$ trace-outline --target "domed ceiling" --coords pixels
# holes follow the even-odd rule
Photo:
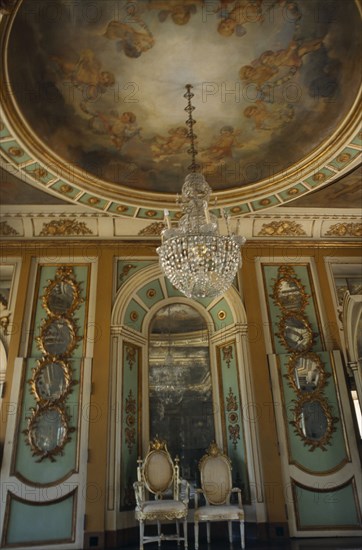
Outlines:
[[[176,215],[175,196],[180,191],[189,163],[184,92],[187,82],[193,85],[198,155],[198,160],[220,206],[227,206],[233,214],[252,212],[285,203],[330,182],[357,159],[361,146],[358,118],[360,93],[361,5],[353,0],[330,2],[323,0],[251,0],[231,1],[173,0],[103,1],[81,2],[77,0],[22,0],[3,22],[3,88],[4,123],[1,129],[1,151],[5,158],[37,186],[70,201],[126,216],[136,215],[140,205],[161,217],[165,205]]]

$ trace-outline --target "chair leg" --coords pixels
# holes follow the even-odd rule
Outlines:
[[[242,521],[240,522],[240,526],[241,544],[241,548],[244,549],[245,547],[245,534],[244,521]]]
[[[141,519],[139,522],[140,540],[140,550],[143,550],[143,546],[144,530],[144,523]]]
[[[228,521],[228,530],[229,538],[229,542],[232,543],[232,521]]]
[[[177,520],[175,521],[176,525],[176,528],[177,542],[178,547],[180,543],[180,532],[179,521]]]
[[[188,547],[188,529],[187,518],[185,518],[184,521],[183,525],[184,543],[184,548],[187,549]]]
[[[207,543],[210,544],[210,523],[208,522],[206,523],[207,535]]]
[[[198,550],[198,546],[199,530],[199,525],[197,521],[195,521],[194,526],[194,530],[195,546],[195,550]]]
[[[161,544],[161,524],[159,520],[157,520],[157,525],[158,541],[158,545],[160,548]]]

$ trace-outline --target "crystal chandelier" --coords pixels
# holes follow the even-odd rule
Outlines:
[[[194,95],[191,91],[192,86],[188,83],[184,97],[188,100],[185,110],[188,114],[187,124],[190,147],[188,151],[193,161],[189,167],[190,172],[186,177],[182,189],[181,202],[183,214],[179,221],[178,227],[172,226],[169,217],[169,212],[165,210],[166,228],[161,232],[162,244],[156,249],[159,256],[161,268],[165,275],[176,288],[189,298],[196,298],[215,297],[223,293],[230,287],[241,264],[240,246],[244,244],[246,238],[230,231],[229,218],[223,213],[227,230],[227,235],[220,235],[217,217],[209,211],[209,201],[211,189],[200,170],[200,166],[196,162],[195,134],[193,128],[195,121],[192,117],[192,111],[196,108],[191,104],[191,100]]]

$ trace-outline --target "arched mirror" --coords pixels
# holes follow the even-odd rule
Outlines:
[[[172,456],[179,455],[182,475],[192,483],[196,481],[198,473],[198,462],[207,447],[215,437],[212,388],[209,355],[209,346],[207,326],[203,317],[192,307],[183,303],[173,303],[157,311],[150,325],[149,348],[149,393],[150,439],[157,435],[166,440]]]

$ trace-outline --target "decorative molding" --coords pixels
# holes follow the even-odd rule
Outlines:
[[[223,357],[223,361],[226,363],[228,368],[230,368],[230,364],[233,357],[233,348],[231,345],[227,345],[222,348]]]
[[[130,345],[126,345],[126,359],[129,366],[129,369],[132,370],[136,360],[136,347]]]
[[[275,221],[268,224],[264,224],[258,234],[258,236],[307,236],[306,231],[302,228],[301,224],[297,223],[294,221],[283,220],[281,221]]]
[[[226,410],[229,414],[227,419],[229,423],[228,426],[229,439],[230,439],[235,450],[236,450],[238,440],[240,440],[240,426],[237,422],[239,422],[237,397],[233,392],[230,386],[229,392],[226,398]]]
[[[136,415],[137,411],[136,404],[136,400],[133,395],[131,388],[126,399],[125,408],[126,425],[125,432],[125,436],[126,444],[130,453],[131,453],[136,441]]]
[[[337,223],[329,227],[329,231],[326,231],[325,235],[340,237],[362,237],[362,223]]]
[[[77,237],[81,240],[130,239],[144,240],[153,239],[158,241],[164,225],[162,221],[155,221],[150,224],[148,220],[137,218],[121,218],[105,212],[94,212],[86,207],[74,205],[50,206],[6,205],[1,209],[0,224],[0,234],[4,240],[12,241],[17,237],[24,239],[40,239]],[[356,238],[362,235],[361,219],[362,209],[313,209],[288,207],[283,209],[275,208],[265,213],[242,215],[243,233],[249,242],[262,240],[289,241],[297,238],[300,243],[310,240],[315,241],[323,239],[330,241],[334,237],[336,241],[344,240],[350,243],[352,238]],[[222,232],[228,232],[222,219],[218,221]],[[12,227],[18,234],[11,233],[5,229],[6,225]],[[331,231],[331,227],[338,225],[340,229]]]
[[[87,226],[85,222],[80,222],[75,219],[68,219],[64,220],[53,220],[47,223],[43,223],[43,227],[38,236],[46,236],[53,237],[57,236],[88,235],[93,235],[93,231]]]
[[[139,231],[138,235],[143,236],[160,236],[162,231],[165,227],[165,226],[164,222],[160,221],[161,222],[154,222],[143,229]]]
[[[4,237],[11,236],[17,236],[21,234],[15,229],[11,226],[9,225],[7,221],[1,221],[0,224],[0,236],[6,236]]]
[[[0,293],[0,328],[2,331],[4,336],[7,336],[8,334],[7,330],[10,322],[11,311],[8,308],[8,302],[7,298]]]

